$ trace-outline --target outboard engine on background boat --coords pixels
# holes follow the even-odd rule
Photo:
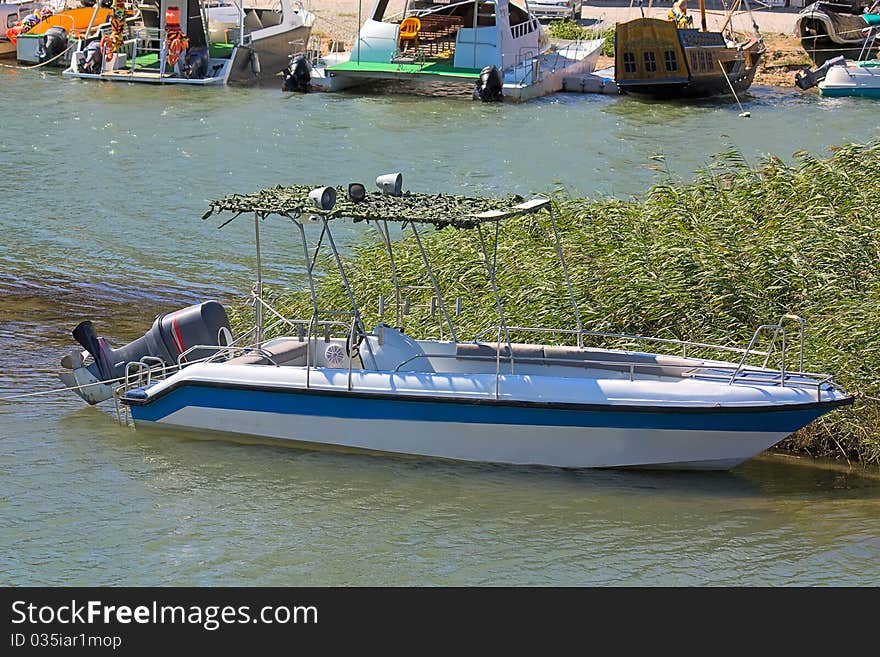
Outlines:
[[[204,79],[207,74],[210,61],[209,55],[209,51],[207,47],[193,47],[188,49],[185,55],[183,67],[184,74],[187,79]]]
[[[68,48],[68,33],[66,29],[58,26],[53,26],[47,30],[40,43],[37,53],[40,63],[43,63],[60,55]]]
[[[299,91],[304,93],[309,91],[311,76],[309,65],[305,57],[301,55],[297,55],[291,61],[289,66],[282,71],[284,79],[282,85],[282,91],[289,92]]]
[[[74,391],[91,405],[111,398],[120,378],[125,376],[126,365],[150,356],[154,360],[146,364],[156,364],[158,358],[168,366],[177,365],[179,356],[191,347],[198,345],[220,346],[222,335],[223,344],[228,344],[231,340],[228,317],[222,305],[215,301],[208,301],[173,312],[157,316],[151,328],[140,338],[118,349],[112,348],[105,338],[97,336],[91,321],[82,321],[73,331],[73,337],[86,351],[73,351],[62,359],[61,364],[66,370],[59,375],[63,383],[69,387],[81,386]],[[187,356],[187,360],[196,360],[210,356],[214,350],[195,350]],[[85,356],[91,356],[93,362],[85,364]]]
[[[802,90],[807,90],[818,85],[826,76],[828,71],[832,66],[839,65],[845,65],[846,60],[842,55],[828,60],[822,65],[813,70],[806,68],[796,73],[795,80],[796,86]]]
[[[474,93],[474,97],[484,102],[498,102],[502,100],[503,80],[496,66],[491,65],[483,68],[480,73],[479,78],[475,84]]]
[[[80,58],[78,65],[79,72],[96,75],[101,73],[103,56],[99,39],[94,39],[85,45],[81,53],[76,53],[75,56]]]

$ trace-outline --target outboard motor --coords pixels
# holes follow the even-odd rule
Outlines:
[[[807,90],[818,85],[826,76],[827,72],[832,66],[839,65],[845,65],[845,56],[839,56],[828,60],[825,63],[813,70],[806,68],[796,73],[795,80],[796,85],[802,90]]]
[[[60,26],[55,26],[48,29],[41,40],[37,53],[40,63],[43,63],[61,55],[68,47],[68,31]]]
[[[95,39],[88,43],[84,48],[82,52],[77,55],[81,57],[78,68],[80,72],[90,74],[100,74],[102,70],[102,60],[103,56],[99,40]]]
[[[479,78],[475,84],[474,93],[474,97],[484,102],[498,102],[502,100],[503,80],[496,66],[491,65],[483,68],[480,73]]]
[[[61,365],[69,371],[60,373],[61,381],[69,387],[82,386],[74,391],[91,405],[112,398],[114,388],[119,385],[119,381],[112,381],[125,376],[126,363],[136,362],[147,356],[160,359],[168,366],[177,365],[179,356],[194,345],[220,346],[222,335],[225,345],[231,340],[228,317],[222,305],[215,301],[208,301],[170,313],[159,315],[144,336],[118,349],[113,349],[104,337],[97,337],[91,321],[81,322],[73,331],[73,336],[86,352],[75,351],[62,358]],[[205,358],[213,354],[214,350],[193,350],[184,361]],[[91,355],[93,362],[84,365],[85,355]]]
[[[305,93],[309,91],[311,76],[309,65],[305,57],[301,55],[297,55],[292,59],[290,64],[282,73],[284,77],[282,87],[282,91],[289,92],[299,91]]]
[[[205,79],[210,61],[208,47],[194,47],[188,49],[184,58],[183,69],[185,77],[189,79]]]

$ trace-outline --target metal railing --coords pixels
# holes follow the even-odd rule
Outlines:
[[[767,371],[770,360],[782,338],[779,350],[780,364],[780,385],[785,385],[788,354],[787,334],[784,325],[787,320],[798,322],[798,367],[795,373],[809,375],[804,372],[805,320],[797,315],[784,314],[777,323],[762,325],[757,328],[746,348],[676,339],[632,334],[566,329],[509,326],[505,327],[509,333],[528,333],[570,335],[576,335],[580,346],[584,337],[593,337],[641,343],[656,343],[674,345],[682,347],[682,357],[688,357],[686,349],[691,348],[741,354],[741,356],[730,378],[730,385],[741,377],[741,372],[747,368],[746,361],[750,355],[764,356],[761,371]],[[772,331],[769,347],[763,351],[755,348],[761,335]],[[474,342],[480,342],[483,337],[498,331],[500,326],[492,326],[478,332],[474,338]],[[496,345],[496,350],[500,356],[502,346],[500,340]],[[513,369],[514,359],[512,349],[509,358]],[[824,373],[816,376],[826,376]]]
[[[752,375],[748,383],[758,385],[773,385],[815,389],[817,401],[821,401],[823,387],[838,388],[831,374],[796,371],[784,372],[746,365],[709,362],[669,363],[635,362],[631,360],[573,359],[533,356],[516,359],[522,364],[550,365],[588,369],[611,369],[627,373],[630,381],[634,381],[638,370],[656,370],[656,376],[674,376],[666,373],[670,370],[680,370],[676,376],[696,379],[726,381],[730,384],[734,383],[733,376],[743,380]],[[405,366],[417,360],[447,359],[482,362],[493,360],[506,363],[514,361],[510,354],[502,355],[496,347],[496,354],[483,356],[451,354],[416,354],[400,362],[392,371],[397,373]],[[502,376],[496,367],[496,381],[494,397],[500,399],[500,380]]]

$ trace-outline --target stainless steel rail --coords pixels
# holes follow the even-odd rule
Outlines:
[[[521,364],[558,365],[587,369],[594,367],[601,369],[616,367],[629,372],[629,381],[634,381],[636,369],[681,370],[679,376],[683,377],[725,381],[732,385],[731,377],[720,372],[730,372],[737,375],[737,380],[743,381],[749,374],[767,375],[762,379],[753,378],[746,383],[753,385],[774,385],[816,389],[817,401],[821,401],[822,386],[838,389],[831,374],[796,371],[790,371],[785,374],[778,371],[751,366],[736,365],[710,362],[706,364],[696,360],[692,363],[663,363],[635,362],[624,360],[613,361],[594,359],[574,359],[521,357],[516,360]],[[511,360],[509,356],[478,356],[447,354],[417,354],[399,363],[392,371],[396,373],[407,364],[422,359],[448,359],[486,362],[499,359],[504,362]],[[500,398],[500,390],[499,386],[500,374],[496,373],[496,383],[495,398]]]

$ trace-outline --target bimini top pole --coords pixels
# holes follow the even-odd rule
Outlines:
[[[361,315],[342,262],[341,257],[338,251],[330,229],[327,217],[322,217],[323,226],[340,275],[342,282],[351,305],[355,323],[357,328],[361,333],[361,335],[366,336],[366,330]],[[365,340],[366,346],[372,360],[374,369],[378,369],[375,357],[369,340]]]
[[[257,279],[255,294],[257,301],[255,304],[256,326],[256,343],[259,344],[263,342],[263,315],[262,311],[263,291],[261,255],[260,234],[260,219],[259,215],[256,211],[254,214],[254,222],[256,253]]]
[[[574,313],[578,332],[577,337],[577,347],[583,347],[583,327],[578,305],[571,281],[570,276],[561,242],[552,203],[548,208],[554,241],[558,257],[561,264],[567,289]]]

